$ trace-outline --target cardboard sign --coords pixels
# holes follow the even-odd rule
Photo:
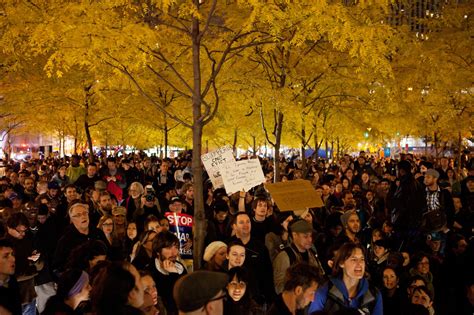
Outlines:
[[[307,208],[320,207],[324,205],[320,195],[314,188],[308,180],[291,180],[293,181],[282,182],[271,184],[265,184],[265,187],[269,192],[276,203],[280,211],[288,211],[303,210]]]
[[[224,187],[223,180],[221,174],[222,170],[226,165],[235,163],[235,159],[233,155],[232,147],[228,146],[224,146],[215,151],[202,155],[201,159],[207,172],[214,187],[215,188],[220,188]]]
[[[230,194],[244,190],[244,191],[248,191],[252,188],[261,184],[265,182],[265,177],[262,170],[260,163],[258,159],[251,159],[249,160],[241,160],[234,163],[236,164],[229,164],[223,169],[221,173],[227,194]]]
[[[193,250],[192,246],[185,248],[188,241],[193,239],[192,233],[193,221],[193,217],[187,214],[170,212],[166,212],[165,215],[169,222],[169,231],[176,235],[178,237],[180,246],[179,251],[181,258],[186,259],[193,259]]]

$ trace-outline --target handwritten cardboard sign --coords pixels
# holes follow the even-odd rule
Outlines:
[[[288,211],[303,210],[307,208],[321,207],[324,205],[320,195],[314,188],[308,180],[291,180],[293,181],[282,182],[271,184],[265,184],[265,188],[267,189],[281,211]]]
[[[235,159],[233,155],[232,147],[228,146],[224,146],[214,151],[208,153],[201,156],[201,159],[207,172],[214,187],[215,188],[219,188],[224,187],[223,180],[221,174],[222,170],[226,165],[235,163]]]
[[[258,159],[254,159],[246,160],[248,159],[235,162],[235,164],[230,164],[226,165],[226,167],[222,169],[222,176],[225,188],[227,193],[230,194],[243,190],[248,191],[252,188],[261,184],[265,181],[265,177],[262,170],[260,163]]]

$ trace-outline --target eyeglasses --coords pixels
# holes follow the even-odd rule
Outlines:
[[[125,215],[120,214],[118,215],[114,215],[114,217],[125,217]]]
[[[103,223],[102,226],[113,226],[113,223]]]
[[[89,212],[87,211],[83,211],[85,212],[78,213],[74,215],[71,215],[72,218],[77,218],[84,217],[88,216]]]

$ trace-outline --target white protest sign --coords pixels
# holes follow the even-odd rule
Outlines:
[[[233,155],[232,147],[228,146],[224,146],[216,150],[201,156],[201,159],[207,172],[214,187],[215,188],[219,188],[224,187],[222,176],[221,177],[222,168],[226,165],[235,163],[235,159]]]
[[[224,167],[221,172],[227,194],[231,194],[243,190],[248,191],[252,188],[261,184],[265,182],[265,177],[262,170],[260,163],[258,159],[251,159],[249,160],[243,160],[235,162],[235,164],[229,164]]]

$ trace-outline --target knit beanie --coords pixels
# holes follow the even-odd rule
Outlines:
[[[215,242],[211,242],[206,248],[204,254],[204,258],[203,256],[204,261],[209,262],[216,253],[220,248],[225,247],[227,250],[227,244],[221,241],[213,241]]]
[[[350,210],[341,215],[341,221],[342,225],[344,228],[346,227],[348,222],[351,215],[356,215],[357,217],[357,212],[354,210]]]

